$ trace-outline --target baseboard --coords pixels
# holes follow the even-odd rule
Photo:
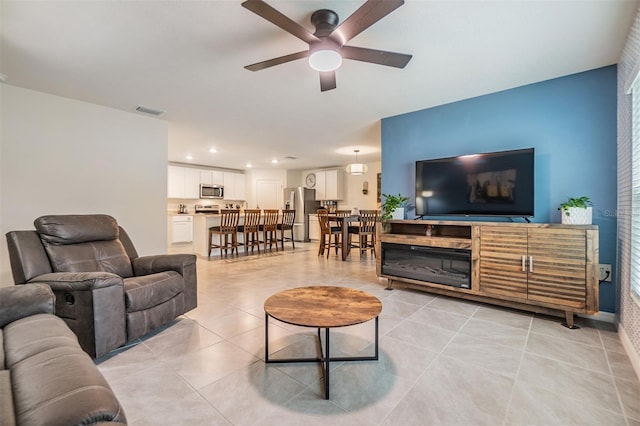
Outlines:
[[[623,326],[620,324],[618,327],[618,333],[620,337],[622,344],[625,349],[638,378],[640,379],[640,354],[636,353],[636,352]]]
[[[592,319],[597,321],[601,321],[611,323],[615,323],[616,321],[616,317],[614,313],[599,311],[597,315],[578,314],[577,316],[584,318]]]

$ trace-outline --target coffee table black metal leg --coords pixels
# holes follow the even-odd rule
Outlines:
[[[330,340],[329,332],[330,328],[326,328],[325,331],[326,346],[325,351],[325,399],[329,400],[329,390],[330,382],[329,378],[330,372],[330,349],[329,338]]]
[[[265,363],[269,363],[269,334],[268,330],[269,326],[269,316],[266,312],[265,315]]]
[[[332,359],[330,355],[330,328],[325,328],[325,346],[323,349],[321,328],[317,328],[317,335],[320,348],[319,353],[319,357],[315,358],[301,358],[269,359],[269,314],[265,314],[265,363],[291,363],[314,362],[320,362],[324,368],[325,399],[329,400],[330,394],[329,390],[330,386],[330,361],[359,361],[378,360],[379,354],[379,317],[375,317],[375,338],[374,347],[375,353],[373,356],[351,357],[336,357]]]

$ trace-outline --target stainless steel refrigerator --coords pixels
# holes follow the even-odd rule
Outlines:
[[[293,232],[295,241],[300,241],[309,242],[309,214],[315,214],[317,210],[320,206],[320,202],[315,200],[315,189],[311,189],[302,187],[292,187],[290,188],[285,188],[283,197],[284,203],[283,208],[296,210],[294,227]]]

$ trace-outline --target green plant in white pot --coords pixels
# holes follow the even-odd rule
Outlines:
[[[384,198],[384,202],[382,204],[382,214],[381,216],[382,220],[397,219],[404,219],[404,207],[405,203],[409,200],[409,198],[400,194],[396,195],[382,194]]]
[[[586,225],[592,224],[592,203],[589,197],[585,196],[581,196],[583,197],[571,198],[561,204],[558,208],[561,212],[562,222],[563,224]]]

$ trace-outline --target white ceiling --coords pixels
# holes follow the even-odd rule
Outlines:
[[[169,122],[169,161],[242,169],[248,161],[255,167],[301,169],[347,164],[354,159],[353,149],[360,149],[363,162],[380,159],[380,119],[387,117],[617,63],[638,6],[638,0],[613,0],[409,1],[347,44],[414,55],[404,70],[347,60],[337,72],[337,89],[320,93],[318,73],[310,69],[304,59],[252,73],[242,66],[306,49],[305,43],[242,7],[239,0],[213,1],[1,1],[0,72],[8,77],[5,83],[129,111],[140,105],[168,111],[160,118]],[[314,32],[309,15],[322,7],[335,10],[342,21],[357,9],[364,1],[266,0],[272,6]],[[219,150],[215,155],[207,152],[212,146]],[[276,167],[271,164],[272,158],[281,161]]]

